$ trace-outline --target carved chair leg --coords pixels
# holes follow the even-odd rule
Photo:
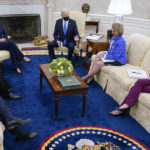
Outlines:
[[[78,56],[79,55],[75,54],[75,67],[76,67],[80,66],[78,64]]]
[[[61,55],[63,58],[63,51],[61,51]]]
[[[82,57],[82,54],[83,50],[81,48],[80,50],[80,57]]]

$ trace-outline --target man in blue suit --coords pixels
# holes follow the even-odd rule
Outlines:
[[[63,9],[61,12],[61,16],[62,18],[57,20],[56,22],[53,37],[54,35],[54,40],[48,43],[48,48],[50,57],[50,61],[52,61],[52,59],[55,59],[54,47],[58,47],[65,46],[69,49],[68,54],[68,55],[67,59],[70,60],[73,54],[75,44],[77,43],[75,42],[79,40],[79,35],[77,27],[75,20],[70,19],[69,17],[69,13],[68,9]]]

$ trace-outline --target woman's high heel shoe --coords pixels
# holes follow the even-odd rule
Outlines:
[[[32,60],[26,57],[24,57],[23,60],[28,63],[32,61]]]
[[[94,82],[94,78],[91,78],[87,80],[86,83],[89,84],[93,82]]]
[[[109,115],[114,116],[126,116],[121,112],[117,114],[113,113],[114,112],[109,112]]]
[[[18,74],[22,74],[21,70],[18,68],[17,67],[16,71]]]
[[[126,107],[128,108],[116,108],[116,110],[118,110],[122,112],[122,113],[126,115],[129,114],[130,110],[130,107]]]

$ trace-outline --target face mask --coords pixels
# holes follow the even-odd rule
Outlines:
[[[66,21],[70,20],[69,19],[69,16],[65,17],[62,18]]]

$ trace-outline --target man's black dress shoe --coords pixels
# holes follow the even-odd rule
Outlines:
[[[8,130],[14,129],[16,127],[24,125],[30,122],[32,120],[30,118],[28,119],[23,120],[19,118],[14,118],[13,120],[7,121],[6,126]]]
[[[21,97],[21,96],[14,94],[10,92],[8,96],[4,97],[4,99],[19,100]]]
[[[19,141],[30,140],[36,137],[38,134],[37,132],[26,132],[23,136],[19,137],[20,136],[16,136],[16,140]]]
[[[32,119],[30,118],[24,120],[19,118],[15,118],[14,120],[21,125],[21,126],[26,124],[30,122],[31,122]]]
[[[10,87],[8,90],[10,93],[12,91]]]

